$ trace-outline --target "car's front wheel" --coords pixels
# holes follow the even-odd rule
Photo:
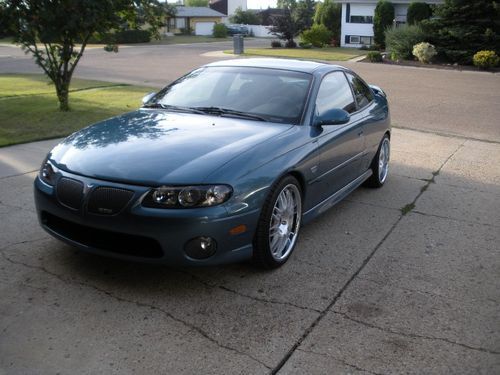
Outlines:
[[[292,176],[286,176],[275,185],[269,194],[264,204],[256,231],[254,242],[254,260],[261,266],[265,268],[276,268],[282,265],[287,261],[295,247],[299,232],[301,222],[302,208],[302,197],[300,185],[296,178]]]
[[[387,178],[389,170],[390,150],[390,140],[388,135],[386,134],[383,138],[380,144],[377,152],[372,162],[371,167],[373,173],[371,177],[366,181],[366,186],[377,188],[383,186]]]

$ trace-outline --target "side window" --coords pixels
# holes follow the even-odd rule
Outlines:
[[[350,86],[349,85],[343,72],[334,72],[324,77],[321,83],[316,100],[316,114],[319,115],[330,109],[337,108],[343,109],[349,113],[356,111],[356,107]]]
[[[349,81],[352,86],[355,96],[356,101],[359,108],[362,108],[369,104],[373,99],[372,93],[367,85],[357,77],[350,74],[346,73]]]

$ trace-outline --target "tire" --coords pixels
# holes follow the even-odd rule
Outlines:
[[[387,179],[389,169],[390,151],[390,141],[389,136],[385,134],[380,144],[377,152],[372,162],[371,167],[373,174],[365,183],[366,186],[374,188],[379,188],[383,186]]]
[[[300,229],[302,210],[302,194],[300,185],[296,178],[290,175],[283,178],[274,185],[264,203],[255,234],[253,257],[256,264],[262,268],[271,269],[279,267],[285,263],[289,258],[295,247]]]

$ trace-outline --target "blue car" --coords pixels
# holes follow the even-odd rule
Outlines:
[[[278,59],[239,59],[214,63],[192,71],[158,92],[146,96],[140,109],[87,127],[69,136],[48,154],[34,183],[35,202],[41,226],[53,236],[87,252],[126,259],[181,265],[212,265],[253,259],[264,268],[278,268],[287,261],[295,248],[301,226],[330,208],[362,184],[380,188],[388,176],[391,130],[388,104],[385,93],[378,87],[366,84],[359,76],[344,67],[313,62]]]

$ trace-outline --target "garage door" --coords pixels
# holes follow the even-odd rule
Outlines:
[[[213,27],[215,24],[215,22],[197,22],[195,25],[195,34],[198,35],[212,35],[213,31]]]

